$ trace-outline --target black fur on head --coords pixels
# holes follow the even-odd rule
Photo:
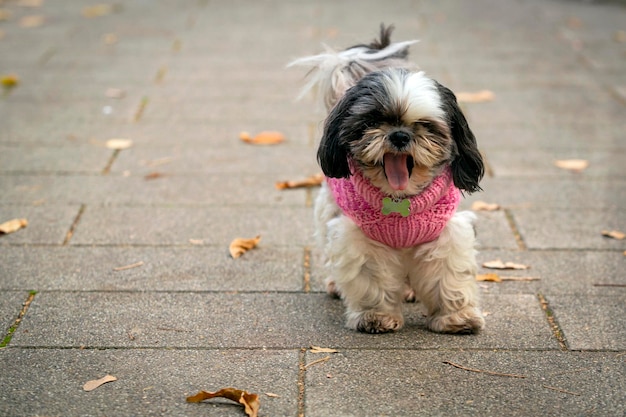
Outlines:
[[[484,165],[482,157],[478,149],[475,137],[470,129],[466,119],[457,103],[456,97],[452,91],[438,83],[437,86],[441,96],[444,109],[448,117],[448,123],[453,141],[454,147],[452,154],[452,158],[451,167],[455,186],[460,189],[469,193],[481,191],[479,183],[484,174]]]
[[[350,152],[350,143],[360,140],[368,127],[367,122],[363,122],[364,114],[370,110],[375,112],[382,108],[382,102],[386,99],[380,94],[384,91],[377,73],[370,73],[360,80],[358,84],[348,89],[345,94],[331,110],[325,122],[323,135],[317,153],[318,161],[326,177],[341,178],[346,178],[351,175],[348,160],[348,156]]]

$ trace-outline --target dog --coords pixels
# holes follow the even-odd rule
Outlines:
[[[476,333],[485,326],[479,304],[476,282],[474,213],[456,211],[462,192],[471,193],[480,190],[479,183],[484,173],[484,164],[475,139],[452,91],[430,78],[407,60],[409,46],[417,41],[390,43],[393,26],[381,26],[379,38],[368,44],[359,44],[338,52],[330,50],[322,54],[298,59],[290,64],[312,67],[304,92],[316,88],[328,110],[317,154],[318,161],[326,178],[316,199],[314,211],[317,240],[323,250],[329,272],[326,282],[328,293],[342,298],[346,307],[346,327],[367,333],[385,333],[399,330],[403,325],[402,302],[415,295],[425,309],[427,326],[431,331],[446,333]]]

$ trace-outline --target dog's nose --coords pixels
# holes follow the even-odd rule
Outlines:
[[[409,134],[403,131],[395,131],[390,134],[389,139],[393,145],[397,147],[398,148],[402,148],[410,141],[410,137]]]

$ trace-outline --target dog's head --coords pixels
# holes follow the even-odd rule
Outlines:
[[[369,73],[348,90],[331,110],[325,123],[324,132],[318,151],[318,159],[325,176],[344,179],[351,175],[349,160],[369,178],[372,184],[390,196],[401,197],[417,194],[431,182],[447,165],[451,166],[454,183],[460,189],[470,193],[479,190],[479,182],[484,172],[483,162],[474,137],[452,91],[421,73],[398,68],[392,68]]]

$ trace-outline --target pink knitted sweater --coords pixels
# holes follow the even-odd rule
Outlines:
[[[393,248],[405,248],[432,241],[438,237],[448,221],[453,216],[460,202],[460,192],[453,184],[451,172],[449,166],[442,174],[435,178],[431,184],[418,195],[408,198],[404,205],[409,206],[409,212],[400,213],[383,209],[383,200],[387,196],[374,186],[362,174],[359,169],[352,169],[353,173],[349,178],[325,178],[338,206],[342,209],[343,213],[354,221],[368,237]]]

